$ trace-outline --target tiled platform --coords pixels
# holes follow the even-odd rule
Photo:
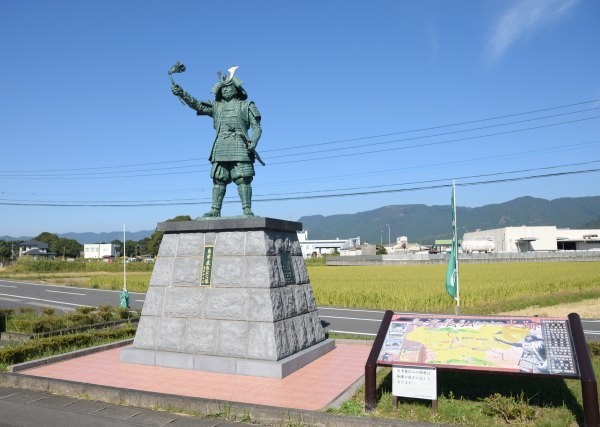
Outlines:
[[[21,373],[27,375],[138,390],[193,397],[307,410],[321,410],[341,395],[364,374],[364,368],[371,346],[362,344],[336,343],[336,348],[298,371],[282,379],[264,378],[224,374],[124,363],[119,360],[119,348],[23,371]]]

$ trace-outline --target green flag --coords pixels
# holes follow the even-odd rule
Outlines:
[[[456,299],[458,294],[458,243],[457,238],[456,217],[455,194],[455,187],[453,181],[451,198],[452,216],[452,244],[446,277],[446,289],[449,295]]]
[[[446,277],[446,289],[449,295],[456,299],[457,293],[457,281],[458,275],[456,258],[456,254],[454,248],[454,244],[453,244],[448,265]]]

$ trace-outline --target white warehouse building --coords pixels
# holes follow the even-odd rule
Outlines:
[[[301,246],[303,257],[306,258],[315,257],[335,253],[347,249],[354,249],[360,246],[360,237],[346,239],[312,240],[308,240],[308,231],[306,230],[296,232]]]
[[[600,250],[600,229],[560,229],[555,226],[522,226],[520,227],[509,227],[487,230],[478,230],[474,232],[466,232],[463,236],[463,241],[493,241],[495,244],[495,252],[520,252],[543,251],[572,250]]]
[[[101,259],[107,257],[118,257],[121,255],[117,249],[120,248],[116,244],[95,243],[93,244],[84,244],[84,259]]]

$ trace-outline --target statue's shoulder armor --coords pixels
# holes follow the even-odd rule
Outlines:
[[[258,109],[254,103],[255,102],[249,102],[248,108],[250,112],[256,119],[260,120],[261,116],[261,115]]]

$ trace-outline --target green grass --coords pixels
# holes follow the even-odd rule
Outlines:
[[[438,371],[438,414],[433,413],[429,401],[400,398],[397,411],[392,410],[392,400],[391,369],[384,368],[377,372],[377,405],[373,413],[365,413],[363,409],[364,399],[364,386],[360,387],[352,398],[342,404],[340,408],[328,412],[357,416],[372,416],[402,420],[469,426],[493,426],[516,425],[547,426],[575,426],[583,424],[583,413],[580,381],[533,377],[483,374],[471,372],[450,372]],[[600,373],[600,343],[589,343],[590,351],[595,372]]]

